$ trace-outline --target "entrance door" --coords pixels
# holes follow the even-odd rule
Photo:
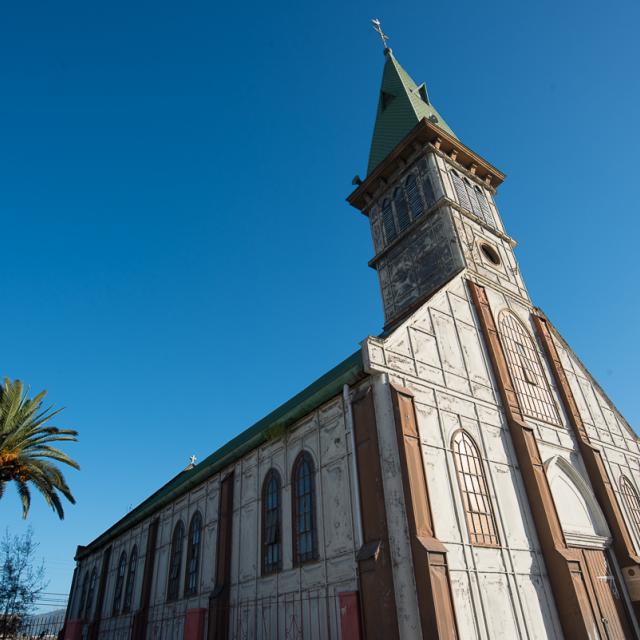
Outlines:
[[[628,625],[626,609],[622,593],[606,556],[606,552],[601,550],[588,550],[584,549],[583,552],[588,573],[596,598],[596,602],[601,619],[602,625],[606,633],[606,640],[622,640],[633,637]]]

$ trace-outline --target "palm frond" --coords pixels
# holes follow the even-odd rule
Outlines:
[[[0,499],[3,494],[5,482],[12,480],[16,482],[18,492],[22,501],[23,517],[27,516],[31,501],[29,483],[36,487],[61,520],[65,516],[58,492],[73,504],[75,500],[62,473],[55,463],[62,463],[78,470],[80,465],[53,444],[77,441],[78,431],[71,429],[61,428],[51,425],[50,421],[62,411],[51,406],[43,407],[46,390],[29,399],[29,387],[25,387],[21,381],[5,378],[0,390]]]

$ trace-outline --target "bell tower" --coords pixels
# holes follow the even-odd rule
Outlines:
[[[516,243],[506,233],[494,201],[496,189],[505,178],[502,173],[462,143],[434,106],[424,83],[418,85],[402,67],[386,43],[387,37],[382,34],[385,60],[366,177],[347,200],[369,218],[375,254],[368,264],[378,272],[385,317],[385,329],[389,329],[419,306],[454,277],[466,269],[472,278],[529,301],[513,252]]]

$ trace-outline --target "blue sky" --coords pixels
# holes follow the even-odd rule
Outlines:
[[[640,137],[637,113],[640,4],[624,0],[608,5],[587,1],[520,3],[332,2],[300,3],[114,2],[4,3],[0,16],[0,64],[4,98],[0,103],[0,218],[2,226],[2,374],[48,390],[51,402],[66,407],[59,424],[79,429],[81,441],[67,449],[83,467],[67,475],[78,502],[61,523],[36,495],[29,518],[48,564],[49,592],[68,591],[76,544],[85,544],[185,466],[191,453],[203,458],[355,350],[361,339],[382,329],[382,314],[375,273],[366,264],[373,253],[366,219],[345,203],[354,173],[364,175],[383,62],[382,50],[368,19],[380,17],[398,59],[417,81],[427,81],[431,99],[462,141],[509,175],[497,199],[535,304],[543,308],[633,425],[640,424],[637,323],[639,308],[637,153]],[[0,503],[0,521],[16,533],[24,529],[12,487]]]

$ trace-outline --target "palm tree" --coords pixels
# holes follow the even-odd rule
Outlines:
[[[5,378],[4,383],[0,389],[0,499],[7,482],[14,481],[23,506],[23,519],[27,516],[31,501],[29,482],[39,490],[61,520],[65,517],[58,491],[74,504],[75,500],[60,470],[52,461],[60,462],[79,470],[79,465],[63,452],[50,444],[63,441],[77,441],[78,432],[68,429],[61,429],[48,424],[62,409],[54,410],[52,406],[43,408],[42,404],[47,392],[43,391],[31,399],[27,397],[30,388],[25,389],[21,381]]]

